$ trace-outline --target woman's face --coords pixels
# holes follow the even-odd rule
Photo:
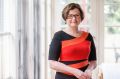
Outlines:
[[[66,21],[67,24],[71,27],[78,27],[79,23],[80,25],[81,20],[80,13],[78,9],[76,8],[74,9],[69,11]]]

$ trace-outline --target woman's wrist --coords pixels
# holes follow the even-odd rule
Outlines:
[[[93,69],[86,69],[85,72],[90,71],[91,71],[92,73]]]
[[[78,78],[84,73],[80,70],[78,69],[77,69],[73,69],[71,73]]]

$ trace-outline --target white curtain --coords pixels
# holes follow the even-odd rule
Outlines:
[[[51,73],[50,75],[50,71],[48,67],[48,53],[49,45],[51,38],[51,25],[52,27],[51,20],[52,22],[51,17],[52,16],[51,11],[52,10],[51,7],[52,7],[51,2],[50,0],[0,0],[0,79],[50,79]]]

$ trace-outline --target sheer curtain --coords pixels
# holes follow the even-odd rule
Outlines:
[[[16,20],[16,14],[15,9],[16,11],[16,0],[0,0],[0,79],[16,79],[17,77],[17,72],[16,68],[17,70],[16,61],[17,63],[16,58],[15,40],[16,39],[15,36],[16,36],[15,32]]]
[[[0,30],[0,79],[49,79],[48,75],[49,76],[50,76],[47,72],[49,71],[48,68],[47,56],[49,44],[51,37],[51,1],[43,0],[0,0],[0,27],[1,25]]]
[[[1,79],[5,79],[9,78],[14,79],[32,79],[39,78],[40,74],[38,77],[37,73],[38,74],[40,70],[37,68],[41,67],[38,65],[40,64],[39,59],[39,55],[37,55],[39,52],[39,43],[35,43],[38,42],[39,42],[39,40],[37,36],[39,34],[38,31],[39,31],[36,19],[40,18],[38,17],[36,17],[34,12],[39,12],[35,10],[38,6],[36,7],[37,3],[36,5],[37,2],[35,2],[36,0],[32,1],[34,0],[5,0],[0,2],[4,3],[3,4],[1,10],[2,10],[3,18],[1,23],[3,30],[2,28],[0,36],[1,35],[0,39],[1,43],[1,47],[2,47],[0,51],[1,51],[1,66],[0,64],[1,72]],[[38,30],[36,30],[37,28]]]
[[[20,79],[40,79],[41,74],[40,73],[40,66],[41,68],[40,62],[41,64],[40,59],[40,39],[41,41],[40,32],[40,26],[41,28],[40,23],[41,23],[40,20],[40,1],[38,0],[19,0],[18,3],[18,12],[17,10],[18,18],[18,33],[17,33],[19,37],[18,41],[17,42],[19,43],[17,43],[19,47],[18,46],[19,52],[18,56],[19,60],[18,58],[19,63],[17,64],[19,64],[18,77]]]

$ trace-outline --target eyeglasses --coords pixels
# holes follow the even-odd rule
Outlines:
[[[67,16],[67,19],[72,19],[74,17],[78,19],[79,17],[80,19],[80,15],[78,14],[76,14],[74,15],[71,14]]]

